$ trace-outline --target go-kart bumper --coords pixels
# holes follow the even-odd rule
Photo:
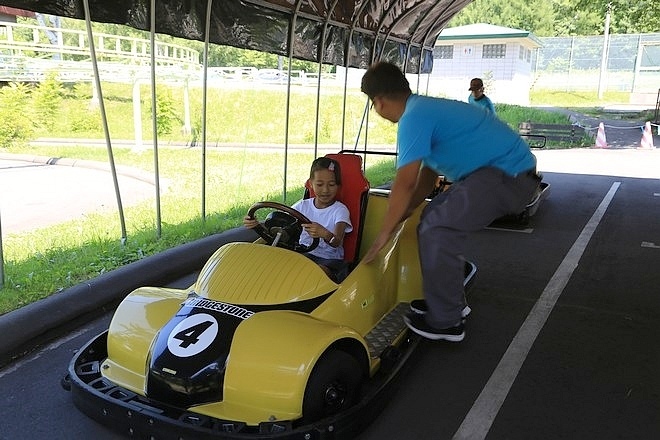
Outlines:
[[[115,385],[101,375],[100,367],[107,354],[107,331],[90,341],[77,352],[70,362],[66,379],[67,387],[72,393],[73,402],[80,411],[105,426],[130,438],[177,440],[192,438],[197,440],[218,439],[288,439],[311,440],[353,438],[378,414],[387,401],[387,395],[391,390],[398,373],[417,346],[420,339],[411,333],[397,350],[398,354],[386,372],[380,372],[364,386],[360,402],[343,412],[307,425],[298,426],[295,422],[287,421],[264,422],[254,427],[241,422],[217,419],[157,402]]]
[[[534,216],[538,210],[541,202],[547,198],[550,192],[550,184],[542,181],[539,184],[539,189],[534,195],[531,201],[528,203],[523,211],[517,214],[508,215],[497,219],[490,225],[494,227],[524,227],[528,225],[532,216]]]
[[[534,215],[537,211],[540,204],[543,200],[547,198],[550,192],[550,184],[545,182],[541,181],[539,185],[539,190],[534,196],[530,203],[526,206],[525,211],[528,218]]]

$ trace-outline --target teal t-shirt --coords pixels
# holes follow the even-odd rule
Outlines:
[[[495,167],[512,176],[536,167],[536,160],[527,143],[505,123],[493,115],[465,102],[411,94],[407,101],[406,107],[398,123],[398,168],[420,159],[424,165],[453,181],[461,180],[477,169],[485,167]]]
[[[468,97],[468,103],[475,105],[480,106],[486,110],[492,112],[490,113],[496,114],[495,108],[491,100],[486,95],[482,95],[482,96],[479,100],[475,99],[473,95],[471,93]]]

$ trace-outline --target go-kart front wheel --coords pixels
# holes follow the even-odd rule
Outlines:
[[[352,356],[342,350],[332,349],[324,354],[313,369],[305,391],[303,403],[303,421],[309,423],[339,413],[349,408],[357,402],[362,380],[362,370],[358,361]]]

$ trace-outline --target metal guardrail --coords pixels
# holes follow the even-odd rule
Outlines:
[[[0,82],[38,82],[44,80],[49,74],[53,74],[57,80],[64,83],[81,82],[89,82],[93,80],[94,73],[91,61],[67,61],[16,56],[6,56],[0,55]],[[109,82],[116,82],[131,83],[137,80],[149,80],[150,67],[146,65],[126,65],[119,62],[98,62],[99,72],[102,81]],[[158,66],[157,72],[166,82],[170,81],[175,82],[192,78],[200,77],[201,66],[188,65],[180,66]]]
[[[69,61],[19,56],[8,56],[0,54],[0,82],[40,82],[47,78],[48,74],[53,74],[57,80],[64,83],[89,82],[93,80],[93,69],[90,61]],[[286,72],[274,69],[259,69],[248,67],[209,67],[208,72],[208,85],[212,87],[215,83],[228,83],[249,82],[274,85],[287,85],[288,76]],[[101,81],[108,82],[131,83],[138,81],[149,81],[150,65],[128,65],[118,62],[98,62]],[[201,81],[203,76],[202,65],[187,64],[183,66],[168,65],[158,66],[156,72],[161,83],[180,83],[184,81]],[[300,70],[292,70],[291,75],[291,85],[314,86],[318,81],[318,73],[310,73]],[[323,73],[323,79],[332,81],[336,80],[336,75]]]
[[[44,26],[4,22],[0,22],[0,82],[40,82],[53,73],[57,80],[63,82],[91,82],[93,78],[89,40],[86,31]],[[151,60],[151,40],[107,34],[95,34],[93,42],[98,61],[99,72],[102,81],[129,83],[139,80],[149,81]],[[174,44],[155,42],[155,61],[160,82],[202,81],[202,68],[199,51]],[[208,72],[209,86],[216,82],[227,82],[246,81],[267,84],[287,84],[289,79],[288,71],[275,69],[259,69],[251,67],[209,67]],[[291,70],[290,75],[291,85],[317,85],[319,73],[300,70]],[[323,79],[335,80],[336,75],[323,73]]]
[[[89,40],[86,31],[16,23],[0,22],[0,81],[11,82],[37,82],[42,80],[51,72],[56,73],[57,79],[63,82],[92,81],[93,75]],[[151,62],[151,40],[99,33],[94,35],[94,45],[103,81],[130,82],[138,78],[148,79]],[[196,76],[201,67],[199,51],[170,43],[156,42],[154,49],[154,58],[161,75],[176,79],[187,78],[192,74]]]
[[[90,47],[87,32],[80,30],[5,22],[0,22],[0,54],[23,57],[40,58],[50,57],[61,60],[77,61],[90,59]],[[110,60],[127,64],[139,64],[150,65],[151,53],[151,40],[145,39],[100,33],[94,33],[94,43],[97,59],[101,62]],[[193,65],[198,66],[200,62],[200,55],[198,51],[176,44],[158,42],[154,45],[156,65]]]

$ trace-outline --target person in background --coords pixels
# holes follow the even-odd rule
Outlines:
[[[346,234],[352,231],[349,209],[344,204],[336,199],[337,193],[342,180],[338,161],[329,158],[321,157],[313,160],[310,171],[310,182],[314,191],[315,197],[301,200],[292,205],[292,208],[300,212],[312,222],[302,225],[303,231],[299,240],[300,244],[309,246],[315,238],[320,238],[319,245],[314,249],[304,254],[319,265],[334,282],[341,282],[348,275],[348,268],[344,261],[343,239]],[[245,215],[243,222],[245,227],[251,229],[257,226],[258,220]]]
[[[483,82],[481,78],[473,78],[470,82],[469,90],[471,93],[468,98],[468,103],[476,105],[481,107],[492,114],[492,115],[496,115],[495,109],[493,104],[491,100],[484,94],[484,87]]]
[[[499,217],[522,211],[540,183],[536,170],[536,159],[523,139],[505,123],[496,117],[489,117],[481,110],[464,102],[413,94],[404,73],[393,63],[379,62],[369,67],[362,78],[361,89],[372,102],[373,108],[381,117],[398,124],[397,131],[398,156],[397,169],[388,199],[388,205],[380,230],[361,262],[371,264],[397,231],[400,225],[432,192],[439,174],[446,176],[453,182],[449,189],[435,196],[423,209],[417,229],[417,233],[424,299],[411,302],[411,311],[404,318],[406,324],[413,332],[432,340],[462,341],[465,335],[464,320],[470,312],[463,289],[465,254],[469,235],[484,228]]]

